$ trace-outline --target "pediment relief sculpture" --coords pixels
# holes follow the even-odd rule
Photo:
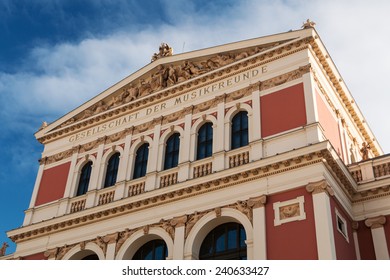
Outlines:
[[[65,127],[77,121],[82,120],[114,108],[131,102],[135,100],[149,95],[153,93],[186,81],[193,78],[214,70],[235,62],[246,58],[281,44],[281,42],[278,42],[243,50],[239,50],[235,52],[230,52],[220,53],[201,60],[194,61],[190,60],[181,61],[166,65],[162,64],[158,65],[154,70],[133,81],[109,97],[96,103],[88,108],[78,115],[63,123],[60,127]],[[167,52],[168,45],[163,45],[159,48],[164,50],[154,55],[158,58],[171,55],[169,51]]]

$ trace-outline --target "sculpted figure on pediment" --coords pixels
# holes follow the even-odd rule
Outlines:
[[[236,55],[235,58],[236,61],[239,60],[246,58],[249,56],[249,53],[244,51],[245,52],[242,52]]]
[[[142,97],[143,97],[151,93],[152,91],[150,84],[145,81],[144,79],[140,79],[139,92],[139,96]]]
[[[206,72],[206,70],[202,69],[203,68],[199,66],[194,64],[193,62],[189,61],[185,61],[184,65],[183,70],[190,74],[191,77],[195,76],[200,75]]]
[[[139,93],[139,89],[132,84],[130,84],[129,88],[125,89],[123,93],[123,98],[125,103],[126,103],[130,102],[134,100],[138,97]]]
[[[183,65],[176,67],[177,78],[177,82],[179,82],[179,83],[187,80],[191,78],[191,74],[189,70],[185,68],[186,64],[183,64]]]
[[[167,86],[171,86],[177,83],[178,78],[177,76],[176,69],[172,66],[174,65],[170,65],[167,70]]]
[[[102,100],[97,103],[97,104],[92,107],[94,112],[94,114],[97,114],[105,111],[109,108],[108,107],[103,100]]]

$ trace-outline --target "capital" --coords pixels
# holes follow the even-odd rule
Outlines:
[[[183,216],[173,218],[172,220],[171,218],[170,224],[175,227],[185,226],[185,222],[186,224],[188,217],[187,219],[187,215],[183,215]]]
[[[261,196],[253,198],[250,198],[247,203],[249,207],[254,208],[252,209],[257,208],[264,207],[266,203],[267,197],[266,195],[261,195]]]
[[[315,194],[317,194],[325,192],[326,193],[330,196],[334,196],[334,192],[332,188],[330,187],[326,181],[327,180],[322,180],[320,181],[314,182],[307,184],[306,189],[306,190],[314,195]]]
[[[370,228],[373,229],[383,227],[383,226],[386,222],[386,217],[384,216],[379,216],[377,217],[369,218],[365,220],[365,225]]]

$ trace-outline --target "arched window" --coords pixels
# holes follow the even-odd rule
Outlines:
[[[200,128],[198,132],[197,151],[197,160],[198,160],[209,157],[212,155],[213,134],[213,132],[212,123],[208,122],[203,125]]]
[[[165,260],[168,254],[167,255],[168,252],[166,244],[163,240],[156,239],[148,242],[141,247],[135,254],[133,258],[133,260]]]
[[[246,111],[241,111],[234,116],[232,120],[231,135],[231,149],[234,149],[242,147],[248,145],[248,116]]]
[[[237,223],[229,223],[223,224],[215,228],[207,235],[202,244],[200,249],[199,260],[240,260],[247,259],[247,248],[245,242],[246,238],[246,234],[244,229],[242,225]]]
[[[108,161],[105,180],[104,185],[104,187],[109,187],[115,185],[117,178],[118,169],[119,165],[119,161],[120,153],[116,152],[118,153],[113,154]]]
[[[135,163],[134,164],[134,168],[133,179],[139,178],[145,176],[147,170],[147,166],[149,150],[149,145],[147,142],[139,147],[136,153]]]
[[[92,162],[90,161],[88,161],[83,167],[80,175],[79,182],[76,195],[79,196],[85,194],[88,190],[89,183],[91,174],[92,166]]]
[[[166,143],[165,157],[164,164],[164,170],[172,168],[177,166],[178,164],[179,153],[180,143],[180,135],[179,133],[175,133],[169,137]]]

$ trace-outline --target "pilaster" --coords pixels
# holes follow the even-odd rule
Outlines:
[[[263,195],[255,198],[250,198],[248,201],[248,206],[252,208],[253,220],[253,232],[255,233],[253,237],[253,260],[263,260],[267,259],[267,254],[266,228],[266,224],[265,205],[267,197]]]
[[[335,244],[333,227],[331,210],[329,197],[334,195],[333,189],[329,186],[325,180],[321,180],[321,181],[310,183],[306,186],[306,190],[311,193],[312,193],[315,223],[318,257],[321,260],[336,260],[336,255]]]
[[[361,258],[359,246],[358,236],[357,231],[359,227],[359,226],[358,222],[354,221],[353,223],[352,221],[353,238],[354,239],[355,251],[357,259],[360,260]]]
[[[175,260],[183,260],[184,258],[184,253],[185,233],[185,225],[187,221],[187,217],[185,214],[184,216],[173,218],[170,222],[170,223],[175,229],[174,239],[173,258]]]
[[[384,228],[383,226],[386,222],[386,217],[384,216],[379,216],[377,217],[369,218],[365,220],[365,225],[371,229],[374,247],[376,258],[378,260],[387,260],[389,259],[389,255],[387,243]]]

